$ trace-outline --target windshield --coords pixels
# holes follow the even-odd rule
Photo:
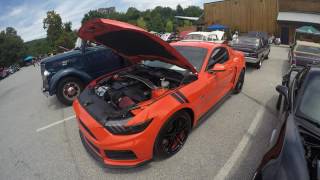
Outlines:
[[[297,115],[306,119],[308,119],[317,123],[320,123],[320,85],[319,87],[320,81],[320,77],[318,76],[314,76],[309,82],[302,97],[301,102],[297,111]]]
[[[207,54],[208,49],[196,47],[182,46],[173,46],[176,50],[188,60],[194,67],[197,71],[201,70],[202,65]]]
[[[186,36],[185,39],[186,40],[204,40],[204,36],[200,34],[190,34]]]
[[[315,47],[302,45],[298,45],[298,48],[297,46],[296,51],[308,53],[320,55],[320,47]]]
[[[208,41],[211,41],[218,40],[218,38],[216,34],[213,34],[208,36]]]
[[[244,45],[255,46],[259,46],[259,40],[260,39],[256,38],[240,37],[239,38],[232,40],[231,45]]]

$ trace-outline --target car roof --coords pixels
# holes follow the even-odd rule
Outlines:
[[[192,35],[197,34],[207,36],[211,33],[209,32],[198,31],[196,32],[192,32],[187,35]]]
[[[179,42],[170,43],[170,45],[175,46],[187,46],[198,47],[202,48],[211,49],[218,47],[222,46],[221,45],[221,44],[211,42],[201,41],[177,41]]]
[[[81,55],[81,53],[82,53],[80,49],[76,49],[72,50],[62,53],[52,56],[45,58],[40,62],[42,63],[46,63],[59,60],[63,60],[69,57],[72,57]],[[88,47],[87,50],[99,50],[106,49],[105,47],[101,46],[97,46],[95,47]]]

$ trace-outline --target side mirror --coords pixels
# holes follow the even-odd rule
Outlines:
[[[226,70],[225,66],[222,64],[215,64],[212,69],[209,70],[209,73],[222,72]]]
[[[286,103],[290,102],[289,101],[289,91],[288,87],[281,85],[279,85],[276,87],[276,91],[279,92],[280,95],[284,96]]]

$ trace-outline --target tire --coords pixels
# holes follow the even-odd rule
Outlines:
[[[239,94],[242,90],[244,82],[245,76],[245,70],[243,69],[240,74],[239,78],[235,87],[233,91],[234,94]]]
[[[56,96],[60,102],[68,106],[72,105],[73,100],[77,98],[83,90],[84,88],[84,84],[80,79],[72,77],[68,77],[64,78],[58,83]],[[70,88],[74,88],[69,91]],[[71,91],[74,90],[75,92]]]
[[[156,139],[154,146],[154,158],[157,159],[163,159],[168,158],[172,156],[182,149],[182,148],[186,141],[191,130],[191,118],[188,113],[184,111],[181,111],[176,113],[172,116],[169,119],[163,126],[159,132]]]
[[[258,61],[260,62],[256,63],[256,69],[261,69],[263,60],[264,58],[263,57]]]
[[[269,59],[270,49],[265,57],[265,59]]]

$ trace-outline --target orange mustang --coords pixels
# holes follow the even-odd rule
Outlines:
[[[112,49],[130,63],[127,67],[99,78],[90,83],[79,97],[73,104],[79,126],[81,139],[88,152],[107,166],[123,166],[130,167],[137,166],[154,158],[164,158],[172,156],[183,147],[192,128],[196,126],[200,117],[206,113],[209,109],[230,92],[239,93],[243,87],[245,72],[245,63],[243,54],[230,48],[223,44],[216,44],[208,42],[178,42],[170,44],[140,28],[126,23],[107,19],[94,19],[84,24],[79,31],[79,35],[82,39],[96,42]]]

